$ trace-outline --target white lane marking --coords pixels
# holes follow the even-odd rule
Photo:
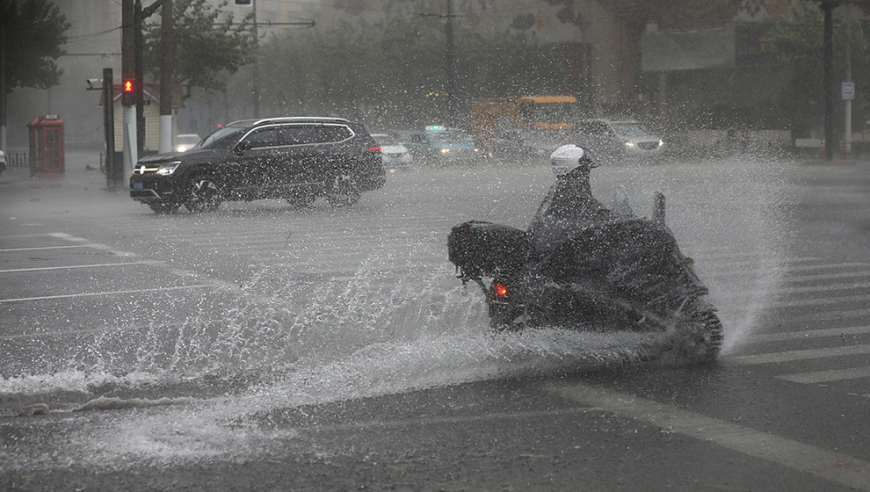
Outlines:
[[[762,459],[802,472],[811,474],[826,480],[864,491],[870,491],[870,463],[836,452],[826,450],[675,407],[628,394],[577,383],[551,383],[545,386],[548,391],[579,403],[648,423],[669,432],[674,432],[723,447],[742,454]]]
[[[844,356],[870,354],[870,345],[864,344],[845,347],[834,347],[783,352],[752,355],[740,356],[723,357],[718,360],[720,364],[732,366],[748,365],[790,362],[804,360]]]
[[[105,296],[165,291],[205,288],[215,288],[215,285],[206,284],[204,285],[194,285],[156,288],[98,292],[59,295],[22,298],[0,299],[0,303],[7,303],[33,301],[59,299],[85,297]]]
[[[145,330],[152,330],[156,329],[162,331],[183,328],[185,324],[183,321],[176,323],[150,324],[142,324],[126,326],[115,326],[107,325],[97,328],[80,329],[76,330],[30,333],[0,336],[0,341],[21,340],[34,340],[46,338],[59,338],[98,334],[110,333],[141,332]],[[207,319],[198,321],[203,324],[207,324],[224,322],[226,320],[220,319]]]
[[[835,296],[820,298],[797,300],[775,300],[768,303],[768,306],[774,308],[795,307],[821,306],[825,305],[850,302],[866,302],[868,297],[866,293],[861,295],[845,296]]]
[[[829,321],[836,321],[854,318],[863,318],[870,315],[870,309],[865,308],[855,309],[838,309],[834,310],[828,310],[820,312],[816,312],[799,315],[789,315],[788,319],[791,323]],[[780,314],[777,319],[783,318]]]
[[[27,272],[36,271],[59,270],[74,269],[91,268],[106,267],[125,266],[148,265],[160,265],[164,262],[147,260],[133,263],[109,263],[97,264],[75,265],[71,265],[48,267],[39,267],[29,268],[0,270],[0,274],[4,273]]]
[[[870,288],[870,282],[851,282],[847,283],[834,283],[815,286],[789,287],[781,287],[777,289],[777,294],[791,294],[812,293],[841,291],[855,289],[863,289]],[[866,273],[862,275],[866,277]]]
[[[77,237],[64,233],[49,233],[48,236],[49,236],[68,241],[78,243],[86,243],[85,246],[92,248],[106,251],[119,256],[136,256],[136,253],[115,250],[107,245],[97,243],[93,243],[86,239]]]
[[[33,251],[48,250],[64,249],[79,248],[88,247],[88,245],[80,244],[75,244],[77,245],[57,246],[33,247],[25,248],[14,248],[0,249],[0,253],[13,252]]]
[[[808,384],[837,381],[870,377],[870,367],[855,368],[799,373],[787,375],[776,376],[777,378],[803,384]]]
[[[792,332],[750,335],[742,344],[743,345],[750,343],[762,343],[778,341],[787,341],[835,337],[850,335],[857,335],[870,333],[870,326],[858,326],[856,327],[832,328],[813,330],[796,331]]]

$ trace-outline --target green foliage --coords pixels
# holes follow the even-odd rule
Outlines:
[[[57,6],[45,0],[25,0],[20,4],[12,0],[0,0],[0,21],[5,32],[6,48],[6,91],[7,95],[17,87],[28,87],[46,89],[58,84],[62,73],[55,61],[66,52],[60,47],[67,42],[65,33],[71,26],[60,12]]]
[[[225,0],[215,8],[204,0],[174,0],[173,5],[174,24],[173,37],[174,54],[173,61],[173,78],[183,89],[183,98],[188,99],[194,87],[210,91],[222,91],[226,89],[225,75],[237,72],[240,67],[253,61],[256,53],[256,42],[251,30],[251,13],[237,24],[231,14],[219,23],[220,9],[228,4]],[[155,78],[159,76],[161,40],[160,21],[146,25],[144,35],[145,45],[144,54],[146,71]]]

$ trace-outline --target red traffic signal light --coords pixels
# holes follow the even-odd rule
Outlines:
[[[136,101],[135,84],[133,79],[122,79],[121,96],[121,101],[123,106],[128,107],[135,105]]]

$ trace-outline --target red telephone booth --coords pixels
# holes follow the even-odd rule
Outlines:
[[[27,124],[29,131],[30,155],[30,166],[31,174],[42,172],[56,172],[61,173],[65,171],[64,128],[64,122],[55,115],[44,115],[36,118]]]

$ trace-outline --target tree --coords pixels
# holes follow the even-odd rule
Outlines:
[[[823,81],[824,72],[822,55],[823,49],[823,15],[816,3],[793,5],[786,15],[780,17],[772,29],[769,37],[785,67],[789,69],[791,76],[789,85],[782,95],[783,106],[789,108],[792,120],[800,126],[816,124],[821,120],[824,100]],[[870,76],[870,49],[863,33],[864,23],[860,21],[854,9],[852,13],[851,39],[847,40],[844,16],[846,12],[841,8],[836,11],[839,21],[834,31],[833,60],[835,80],[842,81],[845,71],[845,50],[848,41],[851,56],[852,78],[856,85],[858,109],[866,111],[866,94],[870,93],[870,85],[867,81]]]
[[[173,33],[174,47],[173,73],[175,82],[182,87],[182,98],[188,99],[194,87],[210,91],[222,91],[226,89],[225,73],[233,74],[242,66],[252,62],[256,57],[257,41],[251,31],[251,13],[237,24],[231,14],[222,21],[217,20],[221,13],[220,9],[228,4],[225,0],[215,8],[204,0],[173,0],[173,11],[175,20]],[[145,27],[144,61],[146,72],[155,77],[159,74],[160,47],[160,23],[152,23]]]
[[[344,23],[335,30],[287,31],[268,40],[261,48],[261,59],[270,61],[261,64],[260,73],[263,103],[270,114],[334,114],[355,118],[365,115],[370,121],[382,126],[431,124],[443,116],[446,102],[443,96],[447,86],[445,63],[446,41],[443,18],[416,16],[408,18],[396,16],[371,23],[361,20],[356,24]],[[574,92],[574,84],[561,45],[536,42],[533,36],[514,30],[480,33],[460,23],[454,27],[456,74],[455,87],[460,104],[467,104],[474,97],[503,97],[542,93],[567,94]]]
[[[57,6],[45,0],[25,0],[20,4],[14,0],[0,0],[0,27],[4,31],[5,67],[2,67],[5,74],[5,97],[18,87],[27,87],[46,89],[58,84],[63,71],[56,65],[56,60],[66,52],[60,47],[67,43],[65,33],[71,26]]]

